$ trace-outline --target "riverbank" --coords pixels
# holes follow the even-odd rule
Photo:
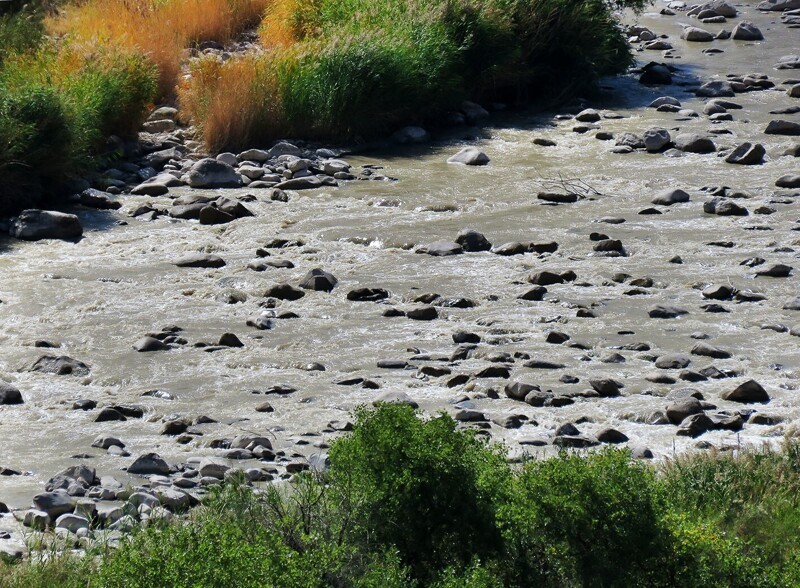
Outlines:
[[[178,0],[145,6],[114,0],[96,0],[86,3],[50,5],[0,16],[0,41],[7,49],[0,62],[0,165],[6,185],[0,204],[0,215],[34,207],[45,197],[55,203],[75,192],[75,181],[97,168],[134,154],[139,146],[124,143],[137,133],[151,102],[178,99],[182,121],[195,127],[206,151],[266,147],[284,137],[349,141],[386,136],[410,124],[441,123],[445,118],[459,117],[459,104],[468,99],[528,103],[535,99],[591,89],[600,76],[624,71],[632,63],[628,46],[612,10],[632,6],[640,8],[642,1],[521,0],[510,3],[487,0],[463,6],[445,2],[318,2],[309,7],[293,1]],[[146,128],[172,130],[151,120]],[[259,26],[259,42],[253,42],[253,26]]]
[[[281,588],[327,586],[464,588],[566,586],[790,587],[799,582],[800,535],[796,522],[800,516],[800,452],[794,443],[779,451],[749,451],[679,459],[658,469],[632,461],[627,451],[609,450],[585,456],[569,455],[512,466],[505,461],[505,448],[487,445],[446,415],[420,420],[409,407],[388,405],[358,413],[353,431],[331,445],[330,462],[315,473],[299,474],[289,487],[272,486],[254,493],[234,477],[185,520],[170,513],[181,510],[151,494],[136,494],[143,525],[129,538],[120,538],[118,531],[106,531],[98,543],[85,543],[85,555],[63,552],[9,566],[0,562],[0,584],[3,588],[40,586],[167,587],[273,586]],[[82,515],[68,515],[75,525]]]
[[[798,431],[796,322],[796,191],[780,179],[796,175],[795,138],[766,131],[774,120],[796,121],[793,75],[782,58],[794,32],[791,14],[759,13],[746,6],[724,23],[700,23],[682,12],[643,14],[634,43],[645,63],[654,54],[670,65],[671,85],[650,86],[640,83],[641,72],[602,81],[600,100],[553,112],[497,114],[486,127],[458,126],[434,142],[345,157],[349,171],[318,168],[334,156],[299,145],[280,162],[228,155],[225,171],[241,188],[162,186],[162,194],[89,194],[121,205],[116,211],[74,206],[84,237],[70,241],[2,241],[0,305],[4,405],[0,409],[0,498],[14,512],[0,521],[15,528],[54,475],[71,467],[95,469],[92,485],[71,488],[107,512],[127,501],[125,487],[199,500],[206,487],[192,472],[204,458],[278,484],[319,461],[350,423],[353,407],[390,400],[418,405],[428,415],[446,411],[465,427],[507,444],[510,460],[554,455],[562,448],[622,444],[638,459],[662,461],[678,455],[735,451],[765,445],[775,448]],[[169,215],[183,206],[252,212],[211,224]],[[265,181],[338,182],[279,192],[245,185],[244,169]],[[754,22],[764,41],[725,39],[720,30],[744,20]],[[489,164],[469,167],[446,162],[466,146],[484,153]],[[688,41],[679,37],[689,22],[713,30],[714,41]],[[177,185],[199,158],[180,155],[185,164],[164,163]],[[133,465],[155,451],[158,471],[144,474]],[[746,142],[749,165],[727,161]],[[248,435],[268,440],[269,446],[238,447]],[[700,89],[705,83],[733,96],[710,98]],[[672,44],[674,49],[646,49],[653,41]],[[337,172],[374,181],[336,180]],[[34,512],[29,522],[47,520]]]

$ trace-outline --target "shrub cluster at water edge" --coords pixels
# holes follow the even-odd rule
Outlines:
[[[179,94],[186,119],[202,127],[211,150],[251,146],[284,136],[342,139],[388,134],[404,124],[436,122],[464,100],[530,102],[593,87],[599,76],[623,71],[632,62],[628,44],[614,16],[615,8],[642,8],[643,0],[501,0],[311,0],[276,0],[269,5],[259,33],[266,52],[249,54],[220,63],[211,57],[195,66],[193,74],[181,87]]]

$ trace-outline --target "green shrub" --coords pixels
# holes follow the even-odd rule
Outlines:
[[[65,48],[45,47],[34,54],[13,56],[0,67],[0,168],[5,180],[4,190],[0,197],[0,214],[11,214],[25,207],[37,206],[44,198],[55,200],[61,193],[68,180],[93,168],[102,154],[105,140],[111,133],[129,137],[137,130],[143,119],[145,108],[155,94],[155,70],[143,56],[117,54],[105,52],[84,56],[72,54]]]
[[[662,510],[652,469],[632,462],[627,452],[611,450],[584,457],[572,454],[562,454],[557,458],[529,463],[516,480],[514,500],[503,509],[503,526],[509,558],[519,586],[555,586],[570,585],[593,586],[632,585],[654,574],[667,543],[667,533],[660,516]]]
[[[475,557],[484,557],[496,553],[501,546],[501,538],[495,522],[495,510],[502,501],[510,481],[510,471],[499,451],[488,446],[470,433],[457,431],[455,421],[443,415],[424,422],[407,406],[387,405],[375,411],[360,409],[353,434],[335,442],[330,449],[331,467],[329,477],[333,492],[343,506],[345,515],[350,518],[349,538],[362,550],[383,549],[388,546],[397,549],[402,562],[410,566],[415,577],[425,578],[448,566],[468,564]]]
[[[0,14],[0,67],[7,56],[34,49],[41,43],[44,34],[43,9],[33,4],[28,4],[8,14]]]

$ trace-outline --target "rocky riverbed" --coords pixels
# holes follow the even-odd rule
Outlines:
[[[88,536],[90,520],[124,529],[136,520],[190,507],[206,487],[240,469],[253,481],[279,480],[323,463],[329,441],[347,429],[353,407],[378,401],[411,402],[429,413],[443,411],[507,446],[512,457],[613,443],[630,446],[637,457],[658,458],[688,451],[778,443],[800,425],[800,293],[797,280],[800,225],[796,204],[800,191],[800,57],[799,7],[784,0],[759,5],[714,3],[699,10],[679,2],[659,3],[629,30],[642,68],[605,83],[602,98],[549,113],[486,114],[471,104],[459,116],[484,127],[460,126],[430,142],[418,128],[402,133],[407,145],[355,156],[285,143],[205,160],[187,155],[198,149],[164,109],[150,121],[141,158],[120,164],[80,198],[74,219],[55,218],[62,239],[0,242],[0,379],[0,500],[15,513],[0,517],[0,550],[20,551],[19,518],[34,528],[58,522],[67,536]],[[51,219],[31,214],[9,227],[19,237],[38,238]],[[459,158],[474,166],[447,162],[465,147]]]

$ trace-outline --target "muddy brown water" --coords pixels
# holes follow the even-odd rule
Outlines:
[[[655,153],[611,154],[612,143],[572,132],[573,120],[554,121],[554,113],[516,114],[498,118],[486,130],[462,130],[419,150],[347,158],[354,166],[377,164],[398,182],[349,182],[338,188],[292,194],[289,203],[269,202],[255,191],[224,191],[226,195],[256,194],[260,199],[247,205],[257,216],[214,227],[163,218],[148,223],[124,215],[143,202],[169,203],[168,198],[123,197],[122,226],[109,225],[107,213],[79,210],[87,232],[81,242],[5,242],[0,253],[0,377],[21,389],[25,405],[0,407],[0,465],[26,471],[26,476],[0,477],[0,500],[24,508],[47,479],[68,465],[86,461],[103,473],[133,482],[122,471],[137,455],[154,450],[174,464],[193,456],[219,454],[205,444],[244,432],[269,433],[276,447],[306,455],[323,451],[329,435],[313,436],[333,420],[347,420],[352,409],[386,391],[406,391],[426,412],[455,411],[452,400],[466,393],[485,415],[523,414],[539,423],[512,430],[492,426],[491,433],[518,454],[520,438],[551,440],[559,423],[589,417],[579,428],[588,435],[611,425],[659,457],[695,450],[698,440],[677,436],[674,425],[645,425],[643,417],[666,406],[665,393],[691,385],[721,409],[742,409],[718,396],[749,377],[765,385],[772,401],[751,408],[784,419],[777,426],[746,425],[741,432],[711,431],[698,439],[718,447],[777,442],[796,429],[800,418],[800,338],[759,328],[765,323],[799,324],[800,313],[781,309],[798,291],[800,220],[792,191],[775,188],[777,177],[800,171],[797,158],[778,156],[793,140],[762,133],[771,118],[797,119],[798,115],[771,116],[768,111],[799,103],[780,90],[741,94],[733,121],[713,124],[704,116],[690,120],[644,107],[654,97],[671,94],[702,114],[703,101],[676,85],[655,89],[640,86],[633,75],[605,81],[606,98],[591,105],[624,116],[600,121],[600,131],[638,133],[655,126],[702,133],[727,128],[732,134],[713,136],[719,149],[752,140],[767,147],[767,162],[759,166],[733,166],[713,154],[669,158]],[[778,13],[760,14],[749,4],[736,5],[744,15],[723,25],[700,25],[684,15],[659,16],[660,4],[639,21],[673,42],[681,82],[760,72],[779,83],[800,73],[772,69],[781,56],[800,51],[800,33],[781,24]],[[504,397],[501,379],[474,380],[465,387],[448,388],[443,378],[414,377],[415,371],[377,369],[378,359],[404,359],[415,365],[448,365],[455,374],[472,374],[491,364],[480,357],[456,363],[412,360],[413,348],[437,358],[453,353],[452,333],[462,328],[482,336],[481,350],[516,352],[565,364],[562,370],[533,370],[511,363],[511,378],[562,392],[586,390],[589,378],[612,377],[626,384],[622,397],[580,400],[563,408],[536,408]],[[658,371],[647,354],[614,348],[636,342],[649,343],[652,355],[690,352],[695,331],[710,335],[710,343],[733,353],[731,360],[691,357],[693,370],[710,365],[740,371],[740,378],[660,386],[643,378]],[[297,283],[307,271],[320,266],[340,279],[333,293],[310,292],[300,301],[280,303],[301,318],[277,321],[273,330],[258,331],[244,324],[259,308],[265,288],[280,282]],[[499,256],[486,252],[437,259],[405,248],[453,238],[464,227],[481,231],[496,245],[511,241],[559,242],[553,255]],[[380,316],[388,308],[413,309],[412,299],[424,292],[473,299],[476,308],[440,308],[440,319],[429,322]],[[765,34],[764,42],[720,41],[690,44],[679,39],[681,23],[729,31],[742,18],[753,21]],[[579,178],[602,193],[574,204],[543,206],[535,197],[545,179]],[[736,201],[752,212],[747,218],[704,215],[702,186],[722,186],[748,191],[753,198]],[[768,299],[754,303],[721,302],[731,313],[706,313],[698,286],[714,283],[762,292]],[[146,418],[118,423],[94,423],[96,413],[70,410],[75,399],[94,399],[100,404],[141,404]],[[246,268],[258,248],[274,237],[303,238],[305,246],[272,252],[297,266],[258,273]],[[204,434],[185,446],[159,434],[164,415],[210,416],[221,422],[197,427]],[[88,377],[44,375],[27,371],[39,356],[50,351],[80,359],[92,367]],[[137,353],[131,347],[138,338],[167,325],[179,325],[190,344],[167,352]],[[529,273],[544,270],[576,272],[575,283],[550,286],[543,302],[520,301]],[[692,202],[663,209],[662,216],[639,216],[657,192],[670,187],[687,189]],[[790,278],[758,278],[739,262],[754,255],[798,268]],[[479,169],[447,164],[446,159],[464,145],[476,145],[491,157],[491,165]],[[222,269],[180,269],[171,262],[189,252],[216,253],[228,262]],[[628,258],[594,257],[589,234],[596,231],[623,241]],[[357,287],[383,287],[393,294],[386,304],[346,301],[346,292]],[[113,457],[89,446],[99,433],[121,437],[132,457]],[[215,342],[223,332],[235,332],[246,346],[209,353],[190,345],[198,341]],[[645,295],[625,296],[631,286],[610,281],[617,271],[655,280]],[[676,320],[649,319],[647,312],[654,304],[676,304],[690,313]],[[591,347],[586,350],[544,343],[550,330],[560,330]],[[380,391],[334,384],[357,375],[380,383]],[[299,391],[283,397],[252,394],[276,384],[289,384]],[[235,290],[248,296],[241,304],[225,304],[218,297]],[[576,318],[576,307],[593,303],[597,318]],[[625,356],[624,364],[604,364],[601,359],[616,350]],[[141,397],[143,391],[166,390],[175,400]],[[37,338],[58,342],[59,350],[34,349]],[[659,51],[644,51],[638,59],[663,61]],[[535,137],[554,139],[556,147],[535,147]],[[264,399],[273,403],[274,413],[254,412]],[[777,209],[771,216],[751,214],[765,204]],[[565,373],[582,379],[572,386],[558,381]],[[303,365],[320,361],[326,371],[305,371]],[[710,241],[733,241],[731,249],[707,245]],[[624,217],[623,225],[599,222],[606,217]],[[485,397],[489,387],[501,391],[499,400]],[[719,55],[702,54],[709,46],[725,50]],[[667,261],[677,254],[685,260],[680,266]]]

